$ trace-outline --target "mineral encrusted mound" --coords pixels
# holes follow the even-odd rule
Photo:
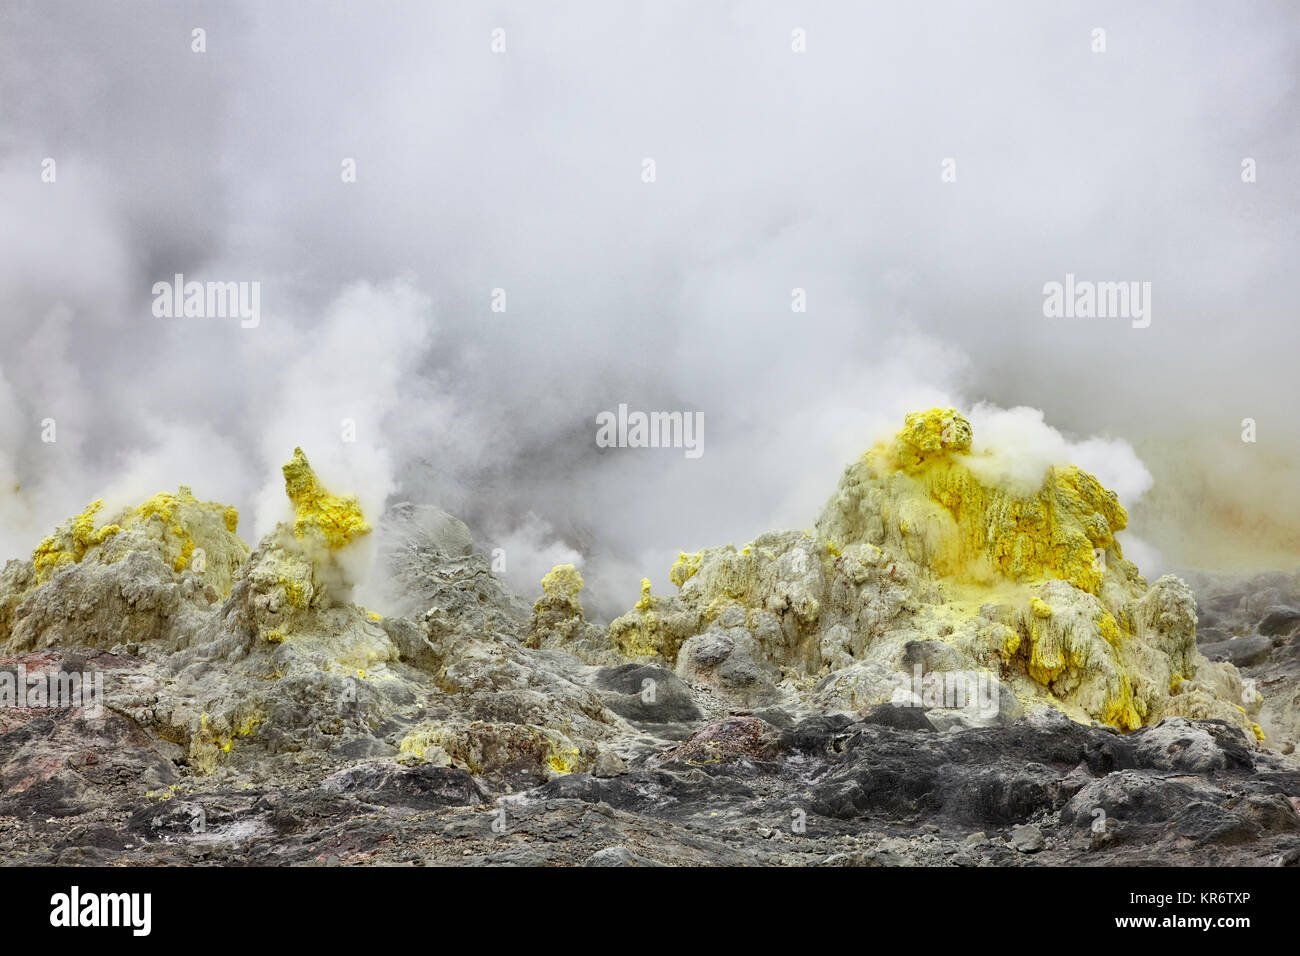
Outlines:
[[[135,666],[117,669],[105,686],[108,709],[141,729],[157,751],[197,775],[249,782],[367,760],[450,766],[510,785],[527,785],[595,764],[614,728],[627,726],[575,677],[584,666],[573,658],[531,658],[523,646],[527,612],[469,547],[468,530],[451,516],[410,509],[393,515],[403,543],[387,561],[413,609],[412,619],[380,616],[352,602],[355,549],[373,531],[355,497],[330,493],[299,448],[282,470],[294,520],[278,524],[252,551],[237,537],[235,509],[195,499],[188,489],[156,497],[101,524],[98,502],[58,527],[27,561],[9,562],[0,584],[0,650],[17,655],[53,646],[98,660],[132,660]]]
[[[237,536],[238,514],[235,508],[196,499],[184,485],[175,494],[161,493],[102,522],[98,517],[104,502],[92,502],[82,513],[65,521],[37,546],[31,559],[9,561],[0,575],[0,641],[11,650],[24,651],[70,642],[107,649],[117,644],[161,641],[175,643],[199,626],[210,607],[230,593],[235,573],[248,557],[249,547]]]
[[[647,579],[635,607],[609,628],[609,641],[625,655],[662,661],[690,681],[708,684],[736,706],[762,706],[787,697],[825,709],[852,709],[913,698],[939,674],[949,688],[991,687],[975,720],[1003,721],[1034,705],[1050,704],[1075,719],[1131,731],[1170,716],[1222,719],[1261,736],[1251,717],[1259,709],[1259,696],[1245,689],[1235,666],[1208,660],[1196,650],[1196,599],[1183,581],[1168,575],[1149,586],[1123,554],[1117,536],[1128,518],[1117,497],[1092,475],[1072,465],[1049,467],[1036,487],[1007,480],[997,449],[978,449],[970,423],[953,408],[909,414],[894,440],[877,443],[847,469],[812,530],[764,534],[739,550],[732,545],[682,555],[669,574],[678,594],[655,596]],[[563,630],[553,621],[564,602],[551,598],[538,609],[536,628],[552,636]]]

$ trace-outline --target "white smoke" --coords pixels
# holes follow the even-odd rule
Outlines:
[[[279,468],[300,445],[331,491],[358,494],[372,521],[394,499],[439,506],[468,521],[484,551],[504,549],[511,579],[525,590],[548,562],[582,563],[588,606],[627,607],[643,574],[662,587],[675,553],[812,523],[843,467],[915,408],[971,405],[977,446],[1012,449],[986,465],[1000,482],[1036,482],[1047,464],[1070,460],[1095,473],[1132,510],[1175,488],[1146,537],[1163,545],[1214,497],[1231,526],[1291,546],[1300,510],[1284,493],[1300,446],[1291,365],[1300,330],[1291,320],[1297,201],[1275,161],[1300,146],[1291,73],[1300,24],[1285,4],[1265,4],[1250,17],[1162,2],[1109,9],[1111,51],[1095,56],[1074,12],[1025,1],[988,10],[957,2],[883,10],[834,1],[803,12],[807,54],[790,51],[790,13],[782,4],[656,5],[653,13],[588,2],[479,8],[403,1],[309,18],[275,4],[233,3],[205,11],[208,53],[189,52],[190,12],[152,5],[127,18],[113,4],[0,4],[0,183],[0,547],[21,556],[56,522],[102,494],[127,504],[186,483],[199,497],[237,505],[250,541],[288,513]],[[1152,280],[1156,305],[1150,329],[1043,318],[1040,288],[1070,271],[1096,279]],[[594,416],[623,402],[635,408],[705,414],[705,456],[594,447]],[[149,288],[179,272],[199,280],[262,282],[261,325],[152,317]],[[1246,415],[1260,418],[1260,444],[1244,446],[1235,433]],[[1214,558],[1225,543],[1217,528],[1191,545]],[[1240,183],[1239,160],[1259,155],[1260,182]],[[42,157],[58,159],[58,183],[40,181]],[[492,55],[488,35],[506,29],[509,53]],[[39,440],[44,418],[58,420],[58,443]],[[943,158],[956,157],[957,182],[940,181]],[[339,179],[343,159],[357,159],[357,183]],[[657,182],[640,180],[643,158],[657,160]],[[636,45],[589,42],[595,36],[638,36]],[[490,310],[495,288],[508,293],[507,312]],[[1082,137],[1102,120],[1115,137]]]
[[[538,515],[528,513],[521,523],[493,537],[494,553],[488,557],[499,558],[504,565],[501,572],[516,592],[523,595],[531,595],[538,591],[538,583],[543,575],[557,565],[573,564],[581,571],[585,562],[583,553],[565,544],[550,525]]]
[[[1128,441],[1100,437],[1072,440],[1046,422],[1043,410],[1025,407],[1003,409],[981,402],[972,408],[968,417],[974,433],[969,466],[983,481],[1025,495],[1038,491],[1049,467],[1074,464],[1091,473],[1107,488],[1116,492],[1122,504],[1128,507],[1136,503],[1153,484],[1152,475]]]

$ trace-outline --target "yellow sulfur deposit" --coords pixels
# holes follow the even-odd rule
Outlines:
[[[607,649],[602,629],[587,622],[579,597],[584,587],[582,575],[572,563],[554,566],[541,580],[542,594],[534,604],[532,617],[525,645],[534,649],[562,646],[571,649],[583,647],[593,654]]]
[[[697,572],[703,557],[703,552],[697,552],[689,554],[685,552],[680,552],[678,560],[672,567],[669,575],[670,581],[679,588]]]
[[[177,495],[161,493],[155,495],[140,505],[135,511],[138,518],[146,520],[156,515],[161,518],[166,527],[166,532],[179,545],[179,550],[173,562],[173,569],[178,572],[186,568],[194,552],[195,543],[187,528],[177,519],[177,508],[183,504],[199,504],[187,486],[180,486]],[[229,513],[234,508],[228,508],[223,513],[223,520],[230,531]]]
[[[657,600],[651,593],[651,581],[644,577],[641,582],[641,595],[631,611],[611,624],[610,636],[613,643],[624,655],[635,658],[652,656],[660,654],[670,659],[676,650],[675,643],[669,635],[661,629],[661,624],[657,608]]]
[[[948,451],[965,452],[970,449],[973,435],[969,422],[953,408],[941,409],[936,408],[923,412],[908,413],[905,417],[904,427],[896,436],[893,451],[898,466],[909,473],[917,470]]]
[[[556,566],[542,578],[541,583],[545,596],[544,600],[551,605],[576,605],[578,595],[585,585],[581,575],[573,564],[565,564]]]
[[[649,578],[643,578],[640,585],[641,589],[641,596],[634,606],[638,610],[643,611],[649,611],[653,609],[653,598],[651,594],[651,590],[652,586]]]
[[[918,507],[912,495],[900,488],[893,489],[900,499],[893,510],[894,524],[903,536],[917,538],[931,568],[944,575],[978,578],[990,571],[1014,580],[1062,579],[1089,593],[1098,593],[1108,551],[1117,559],[1123,557],[1113,535],[1127,525],[1127,514],[1115,495],[1090,474],[1072,465],[1049,468],[1037,493],[1023,494],[982,482],[970,466],[973,433],[968,420],[951,408],[908,414],[906,424],[891,443],[878,443],[863,459],[878,475],[895,475],[899,481],[919,482],[925,499],[941,507],[952,522],[942,522]]]
[[[100,560],[112,564],[135,550],[153,550],[175,572],[194,572],[222,596],[229,594],[234,571],[248,557],[248,547],[233,533],[238,523],[238,510],[218,503],[199,501],[185,485],[173,493],[157,493],[135,507],[124,508],[98,528],[95,521],[104,501],[93,501],[82,513],[63,522],[37,546],[32,557],[37,585],[47,582],[57,568],[82,562],[94,550]]]
[[[33,553],[33,561],[39,582],[45,582],[58,567],[72,563],[79,563],[90,548],[98,545],[121,530],[120,526],[112,523],[96,530],[94,523],[94,517],[103,505],[102,499],[93,502],[80,514],[72,519],[54,533],[42,540]]]
[[[581,750],[575,747],[565,747],[548,738],[548,754],[545,761],[547,767],[557,774],[564,775],[571,773],[577,768]]]
[[[180,572],[188,567],[196,549],[192,529],[181,513],[187,508],[210,511],[223,507],[210,503],[199,502],[188,487],[181,485],[176,494],[164,493],[155,494],[137,507],[123,512],[114,522],[96,529],[94,518],[103,505],[103,500],[94,501],[79,515],[73,518],[40,543],[33,555],[39,581],[46,581],[56,567],[82,560],[89,549],[101,544],[124,529],[146,528],[154,517],[161,523],[163,544],[173,570]],[[238,511],[232,507],[222,509],[222,520],[228,532],[233,533],[238,521]]]
[[[587,766],[581,749],[565,734],[548,728],[525,724],[498,724],[476,721],[468,723],[453,721],[446,723],[428,723],[420,725],[404,738],[399,745],[399,762],[410,764],[423,762],[438,765],[460,767],[476,775],[517,763],[524,760],[557,775],[572,773]]]
[[[1103,714],[1098,719],[1103,723],[1127,732],[1137,729],[1142,726],[1142,719],[1136,708],[1131,681],[1128,675],[1122,673],[1119,677],[1119,692],[1112,698],[1107,700]]]
[[[295,509],[294,534],[301,539],[314,530],[321,533],[331,549],[341,548],[354,539],[371,531],[370,525],[365,521],[358,500],[353,496],[338,496],[329,494],[321,485],[300,447],[295,449],[292,459],[282,467],[287,494]]]
[[[1232,706],[1242,694],[1236,670],[1200,658],[1195,645],[1195,595],[1172,574],[1149,585],[1123,556],[1116,537],[1129,519],[1115,494],[1078,466],[1040,459],[1020,448],[980,446],[968,419],[952,407],[910,413],[894,437],[878,442],[847,468],[811,532],[772,532],[739,549],[727,546],[680,554],[669,575],[679,595],[652,597],[647,580],[634,607],[609,625],[609,639],[624,656],[659,657],[709,682],[735,703],[779,698],[785,687],[813,681],[819,706],[860,707],[864,700],[887,700],[879,673],[910,680],[909,661],[921,649],[945,662],[943,671],[988,671],[1022,707],[1054,705],[1070,716],[1130,731],[1168,716],[1218,717],[1248,729],[1250,716]]]
[[[1104,613],[1098,622],[1099,631],[1104,638],[1113,646],[1118,646],[1121,638],[1121,631],[1114,615],[1109,613]]]

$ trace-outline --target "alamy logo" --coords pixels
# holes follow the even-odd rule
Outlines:
[[[24,665],[19,664],[14,671],[0,671],[0,708],[84,708],[88,717],[97,718],[103,715],[103,673],[99,671],[82,673],[52,672],[39,672],[29,675]]]
[[[173,282],[160,281],[151,286],[154,299],[152,308],[153,316],[161,318],[239,318],[242,328],[256,328],[260,322],[260,281],[186,282],[183,274],[175,274]]]
[[[1132,328],[1147,328],[1151,322],[1151,281],[1123,281],[1094,282],[1085,280],[1077,282],[1074,273],[1066,273],[1065,282],[1049,281],[1043,287],[1043,315],[1049,318],[1122,318],[1132,320]]]
[[[703,453],[704,416],[702,412],[656,412],[628,411],[627,404],[619,404],[617,412],[603,411],[596,415],[597,432],[596,441],[597,447],[644,448],[683,448],[686,458],[699,458]]]
[[[81,893],[78,886],[73,885],[68,893],[56,893],[51,898],[50,925],[56,927],[131,927],[136,937],[147,936],[151,933],[151,893]]]
[[[898,685],[890,701],[898,706],[972,711],[981,718],[995,718],[1000,712],[1000,684],[990,675],[980,672],[955,671],[925,673],[920,664],[915,664],[910,682],[905,674],[896,674]]]

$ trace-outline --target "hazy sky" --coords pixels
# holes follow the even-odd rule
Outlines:
[[[527,587],[555,560],[582,559],[598,606],[629,604],[644,573],[662,589],[675,551],[746,539],[775,527],[809,527],[846,463],[910,409],[942,402],[1034,407],[1128,497],[1133,445],[1155,483],[1128,505],[1155,564],[1289,563],[1300,550],[1296,361],[1300,248],[1300,8],[1294,3],[607,3],[69,3],[4,1],[0,19],[0,535],[5,557],[27,552],[51,524],[101,495],[120,505],[180,484],[241,508],[250,541],[283,515],[279,466],[299,443],[333,483],[359,492],[373,514],[389,499],[436,503],[470,521],[483,548],[505,547],[511,579]],[[705,454],[695,460],[674,449],[597,449],[594,416],[618,407],[703,413]],[[1043,286],[1070,273],[1087,280],[1151,282],[1151,321],[1044,318]],[[193,281],[260,281],[261,321],[154,317],[152,286],[180,272]],[[1257,442],[1240,441],[1246,417],[1257,420]],[[356,421],[356,442],[341,440],[341,419]],[[794,288],[806,290],[807,311],[791,311]],[[57,441],[42,442],[43,420],[56,421]],[[206,53],[192,51],[194,28],[205,30]],[[492,311],[493,289],[505,289],[506,311]],[[1254,159],[1256,182],[1242,182],[1244,159]]]

